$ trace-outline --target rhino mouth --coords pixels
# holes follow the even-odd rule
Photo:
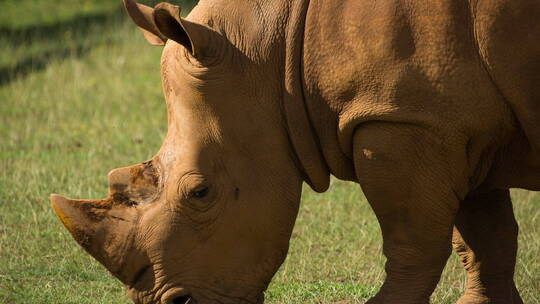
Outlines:
[[[186,294],[183,290],[179,292],[174,292],[174,295],[167,297],[161,299],[162,302],[168,304],[197,304],[197,302],[190,294]]]
[[[172,304],[196,304],[196,303],[190,295],[185,295],[187,296],[182,296],[175,298],[172,300]]]
[[[152,264],[140,268],[135,274],[132,278],[131,282],[128,286],[129,289],[134,288],[135,293],[130,296],[135,304],[147,303],[145,300],[138,298],[139,296],[135,290],[139,288],[145,289],[145,288],[150,282],[154,280],[153,272],[153,268]],[[172,304],[197,304],[198,302],[194,300],[192,296],[183,288],[179,287],[170,288],[160,296],[157,297],[161,299],[155,303]],[[156,300],[151,301],[153,304]]]
[[[169,295],[166,295],[162,296],[161,302],[163,303],[170,304],[196,304],[198,303],[190,294],[186,293],[184,289],[179,289],[181,290],[171,290],[165,294],[169,293]]]

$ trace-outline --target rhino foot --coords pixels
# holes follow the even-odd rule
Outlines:
[[[524,304],[519,294],[514,294],[512,299],[508,299],[494,298],[483,295],[478,295],[466,294],[457,300],[456,304],[499,304],[497,303],[504,304]]]

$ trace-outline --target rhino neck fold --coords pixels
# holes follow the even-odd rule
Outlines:
[[[315,132],[306,109],[301,71],[304,30],[306,17],[309,4],[309,0],[294,1],[291,5],[289,16],[285,31],[285,56],[284,79],[283,107],[286,124],[292,148],[297,159],[297,163],[304,174],[305,181],[317,192],[323,192],[327,190],[329,186],[330,176],[330,171],[325,161]]]

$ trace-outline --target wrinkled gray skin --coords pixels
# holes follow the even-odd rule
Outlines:
[[[417,2],[413,1],[282,1],[202,0],[186,19],[180,18],[179,8],[165,3],[151,8],[125,0],[128,12],[150,43],[165,46],[162,59],[162,78],[168,113],[168,132],[160,151],[148,162],[110,172],[110,197],[100,200],[71,200],[54,194],[51,198],[57,215],[81,245],[125,284],[134,303],[262,303],[264,290],[286,256],[290,235],[297,213],[303,180],[320,192],[327,190],[330,175],[359,182],[380,222],[383,235],[387,277],[379,293],[368,304],[428,303],[453,246],[461,257],[468,276],[468,286],[458,304],[523,303],[513,281],[517,242],[517,228],[508,191],[512,187],[540,190],[540,38],[540,2],[518,0]]]

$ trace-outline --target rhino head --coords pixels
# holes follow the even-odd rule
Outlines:
[[[168,131],[161,148],[152,159],[137,165],[113,170],[109,174],[109,195],[106,199],[92,200],[69,199],[53,193],[51,200],[55,212],[77,242],[126,286],[130,298],[136,303],[262,303],[264,290],[285,258],[291,233],[298,210],[303,174],[298,165],[283,118],[279,101],[283,93],[280,78],[264,67],[275,64],[255,62],[233,45],[223,34],[206,24],[180,18],[180,8],[164,2],[153,8],[124,0],[127,11],[151,44],[165,45],[162,57],[162,80],[168,113]],[[204,8],[191,13],[189,20],[208,20]]]

